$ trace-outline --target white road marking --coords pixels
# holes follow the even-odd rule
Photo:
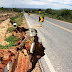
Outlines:
[[[56,72],[52,64],[47,56],[47,54],[45,54],[44,58],[48,67],[49,68],[51,72]],[[25,17],[26,19],[29,27],[32,28],[28,20],[27,19],[26,15]]]
[[[29,28],[33,28],[32,27],[29,22],[27,18],[28,17],[25,17],[28,24]],[[25,15],[24,14],[24,16],[25,16]]]
[[[46,54],[45,54],[44,58],[51,72],[56,72],[52,64]]]

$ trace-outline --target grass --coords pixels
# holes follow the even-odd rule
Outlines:
[[[4,46],[2,45],[0,45],[0,49],[10,49],[10,47],[15,46],[17,45],[15,45],[15,41],[19,40],[20,39],[16,39],[13,35],[9,37],[4,40],[10,43],[9,44]],[[19,26],[23,24],[23,13],[20,13],[15,16],[10,18],[11,19],[10,22],[14,21],[18,24],[16,25]],[[9,27],[7,31],[11,32],[16,28],[13,27]]]
[[[15,16],[10,18],[11,19],[10,22],[14,22],[14,20],[17,24],[17,26],[19,26],[23,24],[23,13],[20,13]]]
[[[15,46],[15,41],[19,40],[20,39],[16,39],[13,35],[5,39],[5,41],[9,42],[9,45],[5,45],[5,46],[0,45],[0,49],[10,49],[10,47]]]
[[[15,29],[14,27],[10,27],[6,30],[10,33]]]

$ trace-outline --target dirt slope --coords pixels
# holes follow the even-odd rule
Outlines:
[[[3,45],[5,45],[9,43],[5,41],[4,41],[8,27],[10,26],[10,22],[9,24],[10,19],[8,19],[4,21],[0,24],[0,44]]]

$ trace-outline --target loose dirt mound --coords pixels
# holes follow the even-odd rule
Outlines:
[[[0,44],[4,45],[7,44],[9,43],[3,42],[5,38],[7,30],[10,25],[9,23],[10,19],[8,19],[4,21],[0,24]]]

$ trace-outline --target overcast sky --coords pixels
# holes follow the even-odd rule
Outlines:
[[[72,0],[0,0],[0,7],[10,7],[23,8],[40,8],[45,9],[49,8],[56,9],[64,9],[62,8],[72,9]]]

